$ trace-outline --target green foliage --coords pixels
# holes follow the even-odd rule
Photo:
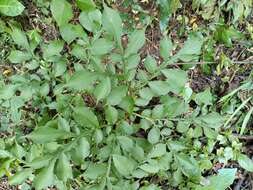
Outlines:
[[[17,0],[1,0],[0,3],[0,13],[7,16],[12,16],[12,17],[20,15],[23,11],[25,7],[24,7],[22,3],[21,3]]]
[[[211,171],[217,162],[226,164],[230,161],[237,161],[240,166],[246,170],[253,172],[252,160],[241,152],[241,144],[231,135],[232,131],[224,129],[247,102],[236,107],[231,115],[224,108],[234,94],[229,94],[221,99],[222,111],[215,105],[216,98],[209,87],[197,94],[190,86],[191,78],[186,67],[173,67],[172,64],[178,61],[183,62],[198,61],[202,55],[202,49],[207,39],[202,31],[192,31],[181,45],[164,33],[160,41],[159,60],[152,54],[146,56],[142,52],[146,42],[147,26],[127,33],[128,39],[125,45],[121,37],[126,33],[119,12],[105,4],[101,5],[91,0],[77,0],[73,4],[66,0],[52,0],[48,6],[53,21],[49,24],[57,24],[57,37],[53,40],[45,40],[40,30],[25,31],[15,22],[8,23],[4,31],[12,40],[12,49],[8,55],[8,63],[18,70],[9,76],[1,76],[0,89],[0,130],[8,134],[6,138],[0,139],[0,175],[9,177],[10,185],[23,185],[30,181],[36,190],[45,189],[53,186],[61,190],[76,189],[114,189],[149,190],[166,188],[212,190],[216,189],[225,190],[234,182],[237,170],[233,168],[225,168],[218,170],[218,174],[206,177],[207,171]],[[169,1],[159,0],[162,16],[161,27],[165,31],[168,18],[182,6],[179,0]],[[222,25],[214,29],[215,41],[231,46],[236,32]],[[7,16],[18,16],[25,8],[17,1],[0,1],[0,11]],[[17,4],[11,11],[1,7],[1,3]],[[243,122],[242,133],[246,131],[247,125],[251,114],[247,114]],[[203,6],[203,1],[196,2],[197,6]],[[75,8],[81,15],[75,15]],[[238,15],[233,16],[238,19]]]

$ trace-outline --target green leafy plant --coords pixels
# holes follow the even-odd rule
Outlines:
[[[0,3],[0,13],[7,16],[15,16],[20,15],[23,11],[25,7],[17,0],[1,0]]]
[[[103,10],[99,9],[93,1],[77,0],[75,5],[80,13],[77,17],[71,3],[66,0],[52,0],[49,7],[53,18],[51,22],[59,27],[58,37],[46,42],[38,29],[25,31],[15,22],[8,23],[4,30],[12,39],[13,47],[7,58],[16,71],[11,76],[2,76],[0,86],[1,131],[5,131],[8,137],[0,139],[0,174],[8,176],[10,185],[30,185],[37,190],[53,187],[60,189],[129,189],[136,190],[172,188],[209,190],[214,189],[225,190],[234,182],[237,168],[223,168],[208,175],[204,172],[212,169],[216,163],[226,163],[230,161],[238,161],[242,168],[252,171],[252,161],[241,150],[241,143],[228,131],[224,132],[225,128],[235,114],[224,114],[218,110],[214,103],[216,98],[209,87],[198,93],[193,91],[189,85],[190,79],[187,68],[173,67],[176,62],[192,62],[199,61],[205,38],[201,32],[191,32],[181,46],[165,34],[160,41],[160,50],[161,63],[152,55],[143,56],[141,52],[146,42],[146,27],[127,33],[128,41],[124,46],[122,39],[124,28],[119,12],[103,3]],[[227,102],[235,92],[222,98],[221,102]],[[180,3],[176,1],[178,9]]]

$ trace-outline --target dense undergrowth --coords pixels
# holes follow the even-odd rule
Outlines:
[[[251,158],[252,150],[249,146],[252,141],[252,121],[253,105],[252,60],[253,45],[252,0],[231,1],[201,0],[186,1],[172,0],[113,1],[71,0],[31,0],[0,0],[0,136],[0,175],[7,178],[10,184],[24,190],[34,188],[38,190],[49,187],[61,190],[67,189],[150,190],[169,189],[224,190],[228,188],[241,189],[252,189],[253,162]]]

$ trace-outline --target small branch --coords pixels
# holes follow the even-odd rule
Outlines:
[[[233,134],[233,136],[234,136],[241,140],[252,141],[253,141],[253,134],[252,136],[250,135],[245,135]]]

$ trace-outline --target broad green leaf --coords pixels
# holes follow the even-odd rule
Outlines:
[[[197,162],[194,158],[192,158],[187,155],[182,153],[183,154],[177,154],[176,157],[177,160],[180,165],[182,171],[186,176],[195,180],[200,178],[201,174],[201,172]]]
[[[88,127],[95,128],[99,127],[99,123],[97,118],[96,116],[90,108],[84,107],[77,107],[72,111],[74,111],[73,115],[75,120],[79,125]]]
[[[135,69],[138,65],[140,62],[140,56],[138,54],[134,54],[130,56],[129,56],[127,60],[126,66],[126,70],[128,70]]]
[[[22,170],[18,172],[14,175],[10,177],[9,181],[10,185],[19,185],[23,183],[32,173],[33,172],[32,169],[22,169]]]
[[[29,50],[30,48],[28,41],[28,40],[25,33],[18,28],[14,26],[12,26],[11,36],[14,42],[21,47],[26,48],[24,49]]]
[[[169,149],[172,151],[176,152],[185,150],[187,148],[184,142],[177,141],[173,140],[174,141],[169,141],[167,144]]]
[[[96,143],[97,144],[101,143],[103,139],[103,137],[104,135],[102,130],[100,129],[96,129],[95,133],[94,134],[94,139]]]
[[[184,120],[180,121],[177,123],[176,130],[180,133],[186,133],[188,130],[191,123],[191,122],[187,120]]]
[[[194,99],[197,104],[200,105],[212,105],[213,99],[213,97],[211,93],[210,88],[207,88],[206,90],[197,94],[196,95]]]
[[[119,107],[123,109],[129,113],[132,113],[134,109],[134,99],[132,97],[128,96],[127,96],[123,98],[119,105]]]
[[[80,16],[79,17],[80,24],[87,30],[91,32],[94,32],[100,29],[102,24],[102,16],[101,12],[97,9],[96,10],[88,12],[81,12]]]
[[[0,87],[0,98],[6,100],[12,98],[16,91],[17,87],[17,85],[5,85],[7,86]]]
[[[36,190],[41,190],[46,188],[52,185],[53,185],[54,181],[54,168],[55,162],[51,162],[48,167],[44,167],[38,174],[35,178],[33,182],[33,186],[34,186]]]
[[[15,63],[22,63],[31,59],[32,57],[33,56],[29,53],[17,50],[12,50],[8,58],[9,58],[10,62]]]
[[[56,165],[56,174],[58,178],[64,182],[68,181],[67,180],[72,178],[73,176],[72,172],[72,168],[70,164],[70,161],[66,155],[63,152],[60,156]]]
[[[158,67],[156,61],[152,56],[148,55],[145,60],[144,63],[144,65],[148,72],[153,73],[158,69]]]
[[[172,92],[178,94],[183,90],[185,86],[188,79],[187,74],[185,71],[177,69],[165,69],[161,71],[166,77],[167,78],[167,82],[169,85]]]
[[[114,154],[113,157],[113,162],[116,168],[120,174],[124,176],[128,176],[132,174],[132,173],[135,168],[135,162],[132,160],[124,156]]]
[[[82,137],[77,141],[77,143],[72,152],[71,151],[71,155],[72,161],[73,161],[78,164],[82,164],[84,163],[84,159],[88,157],[90,154],[90,144],[87,139],[88,138]]]
[[[70,126],[67,120],[64,118],[60,116],[59,115],[57,120],[58,122],[59,129],[61,129],[65,131],[70,132]]]
[[[117,42],[120,47],[121,47],[121,43],[122,29],[122,21],[118,12],[117,11],[110,8],[104,4],[104,13],[103,11],[102,21],[104,29],[110,34],[113,35]]]
[[[49,163],[52,158],[52,157],[49,156],[49,155],[45,155],[47,156],[39,157],[34,159],[29,163],[26,165],[34,169],[38,169],[42,168],[46,166],[48,166]]]
[[[253,160],[248,157],[248,156],[244,154],[240,154],[238,158],[238,162],[241,167],[250,172],[253,172]]]
[[[64,44],[65,43],[61,40],[53,40],[55,41],[51,41],[49,44],[42,46],[43,52],[43,56],[46,60],[47,59],[53,56],[60,56],[60,52],[62,51]]]
[[[105,110],[105,116],[106,120],[108,123],[109,124],[115,124],[118,119],[118,113],[117,109],[109,105]]]
[[[138,145],[137,145],[133,147],[132,146],[130,153],[133,157],[135,160],[139,161],[139,162],[144,160],[145,158],[145,154],[143,148]]]
[[[196,59],[201,52],[202,45],[204,41],[203,36],[199,33],[194,33],[190,35],[182,48],[175,56],[181,60],[187,62],[194,60],[196,60]]]
[[[168,94],[171,90],[171,88],[169,84],[167,82],[163,81],[152,81],[148,83],[149,86],[152,91],[153,92],[157,95],[164,95]]]
[[[158,172],[159,171],[159,167],[157,166],[157,162],[156,164],[154,163],[146,163],[138,167],[141,169],[145,171],[145,172],[152,173],[153,174]]]
[[[155,94],[151,91],[151,89],[146,87],[146,88],[141,89],[139,92],[140,97],[148,100],[151,100]]]
[[[60,26],[60,33],[63,39],[69,44],[74,41],[77,37],[80,37],[83,32],[84,32],[81,26],[79,25],[68,24],[64,24]]]
[[[10,158],[14,156],[9,152],[5,150],[0,150],[0,158]]]
[[[224,119],[219,113],[215,112],[212,112],[206,115],[200,116],[193,121],[197,123],[196,124],[201,126],[203,127],[207,127],[215,129],[219,129],[224,123]]]
[[[151,144],[155,144],[155,143],[159,142],[160,136],[160,132],[159,128],[155,127],[154,127],[149,131],[148,136],[148,140]]]
[[[76,3],[78,7],[79,8],[83,11],[91,11],[95,9],[96,7],[95,2],[94,4],[93,0],[76,0]]]
[[[127,87],[125,86],[120,86],[113,88],[107,99],[108,103],[111,105],[118,105],[126,95],[127,91]]]
[[[67,60],[63,59],[61,59],[59,60],[54,63],[55,69],[55,77],[58,77],[64,74],[64,73],[67,69]]]
[[[174,96],[165,96],[161,98],[161,102],[164,104],[165,108],[165,114],[166,112],[169,117],[175,117],[188,112],[189,108],[189,105],[182,99],[178,98]],[[172,108],[174,109],[171,109]]]
[[[17,0],[0,0],[0,13],[1,13],[7,16],[12,16],[12,17],[20,15],[23,11],[25,7],[24,7],[22,3],[21,3]]]
[[[105,175],[107,170],[107,165],[104,163],[95,163],[97,164],[91,163],[86,171],[85,170],[84,176],[90,179],[94,179],[94,180],[101,176]]]
[[[243,134],[246,128],[248,123],[250,120],[250,118],[253,113],[253,108],[252,106],[246,115],[244,119],[241,127],[240,134],[241,136]]]
[[[94,90],[94,94],[97,101],[97,102],[101,100],[101,99],[105,99],[109,94],[111,90],[111,81],[109,77],[107,77],[99,83]]]
[[[88,141],[85,137],[82,137],[79,141],[77,146],[77,148],[78,146],[77,151],[79,151],[83,159],[89,156],[90,152],[90,145]]]
[[[154,158],[164,156],[162,155],[166,154],[166,146],[167,145],[163,144],[159,143],[161,144],[156,144],[151,150],[148,155],[148,158]]]
[[[16,142],[15,143],[13,147],[12,147],[11,151],[13,154],[14,155],[18,158],[21,159],[26,155],[26,152],[24,148]]]
[[[171,41],[172,40],[167,37],[164,37],[160,42],[160,53],[161,57],[165,60],[168,60],[169,57],[171,57],[171,52],[173,49],[173,45]]]
[[[125,51],[125,56],[127,57],[131,55],[132,54],[136,54],[140,48],[144,45],[145,41],[145,30],[137,30],[135,31],[134,31],[131,35],[129,39],[129,42]]]
[[[199,186],[195,189],[198,190],[225,190],[230,187],[231,183],[232,185],[233,183],[236,178],[236,173],[237,169],[235,168],[223,168],[225,169],[221,169],[218,171],[218,175],[214,176],[211,176],[209,179],[209,184],[206,186]]]
[[[95,41],[93,43],[90,50],[92,55],[103,55],[108,53],[112,50],[113,46],[113,43],[110,41],[103,38],[99,38],[101,39],[98,39]]]
[[[93,84],[97,78],[97,75],[94,73],[90,72],[86,70],[83,70],[76,72],[72,75],[70,79],[66,85],[66,86],[76,90],[84,90],[91,91],[93,88]]]
[[[129,152],[133,147],[134,143],[132,139],[126,136],[118,136],[117,139],[123,150],[127,151]]]
[[[160,11],[160,28],[162,32],[165,32],[166,29],[168,24],[169,19],[171,15],[172,14],[176,12],[178,8],[180,8],[182,6],[180,0],[158,0]]]
[[[163,105],[161,104],[159,104],[155,106],[152,110],[152,119],[163,119],[165,115],[165,110]]]
[[[39,143],[43,143],[55,141],[59,139],[66,139],[72,136],[72,134],[63,130],[57,129],[50,127],[45,126],[41,126],[36,129],[31,133],[28,136],[27,134],[27,138],[31,139],[34,142]]]
[[[73,44],[71,54],[77,58],[81,60],[85,60],[87,56],[87,54],[84,47],[80,45],[76,44]]]
[[[72,18],[73,16],[72,7],[70,3],[68,1],[64,0],[52,0],[50,7],[50,9],[55,20],[59,27],[60,26],[61,26],[68,23]]]

